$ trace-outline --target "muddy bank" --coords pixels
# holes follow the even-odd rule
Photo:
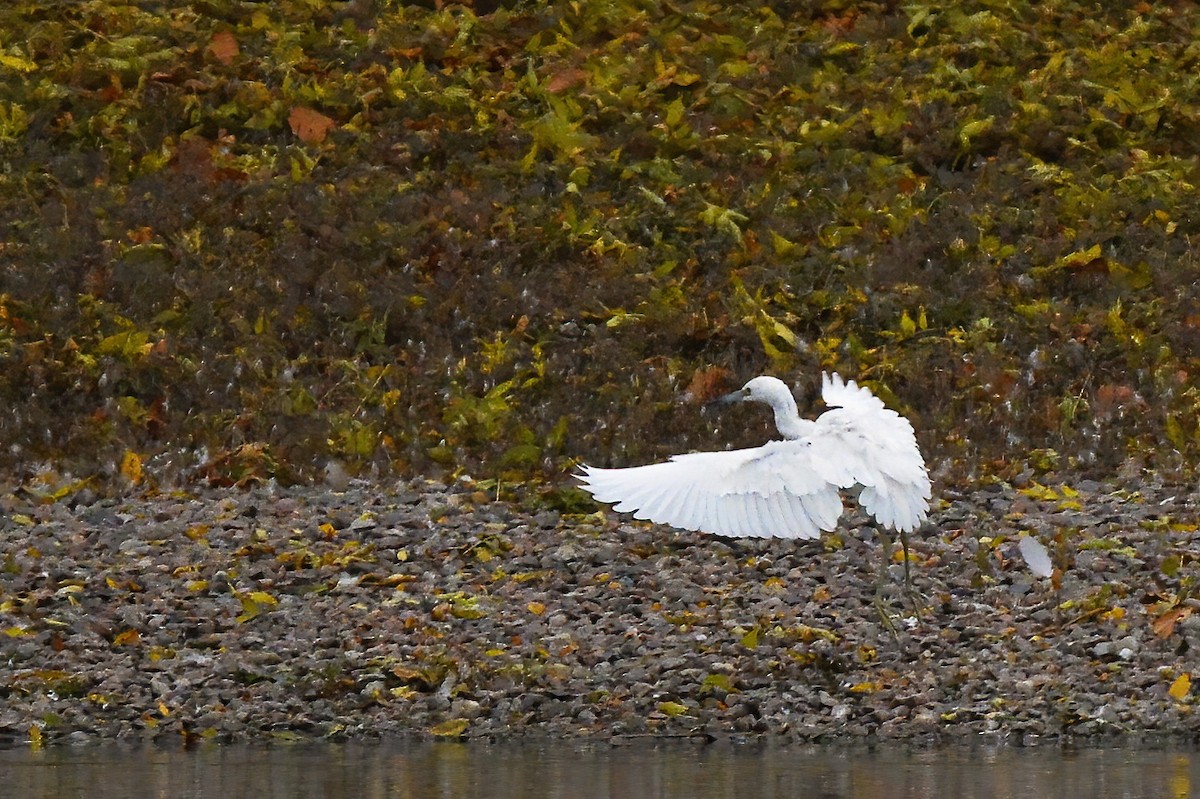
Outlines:
[[[1017,743],[1114,736],[1195,736],[1200,730],[1189,682],[1200,626],[1185,588],[1196,583],[1197,509],[1190,490],[1148,481],[1136,491],[1069,479],[1061,485],[987,486],[965,494],[944,491],[926,529],[912,538],[912,574],[923,608],[904,598],[901,564],[892,564],[883,597],[898,630],[889,632],[873,605],[880,546],[857,516],[820,542],[730,541],[631,522],[613,513],[578,516],[524,511],[468,484],[356,485],[343,492],[311,488],[39,503],[17,491],[0,498],[0,744],[45,741],[307,738],[361,738],[408,733],[471,737],[572,736],[766,736],[782,741],[882,738],[933,741],[986,734]],[[1062,570],[1060,583],[1031,576],[1016,548],[1022,530],[1040,536]]]

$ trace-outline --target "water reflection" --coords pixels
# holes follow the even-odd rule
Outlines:
[[[422,799],[473,797],[492,799],[671,799],[725,799],[729,797],[813,797],[817,799],[901,799],[933,797],[1070,797],[1184,798],[1200,780],[1200,754],[1193,750],[1099,749],[1067,752],[1051,747],[1032,749],[943,749],[792,747],[664,744],[647,741],[621,746],[570,743],[501,745],[430,743],[204,747],[190,752],[113,746],[0,751],[0,794],[28,799],[161,797],[175,799],[301,798],[344,799]]]

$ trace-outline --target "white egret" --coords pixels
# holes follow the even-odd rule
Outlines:
[[[754,401],[771,406],[781,439],[754,448],[677,455],[664,462],[627,468],[604,469],[583,465],[577,478],[593,497],[635,517],[684,529],[731,537],[818,538],[821,532],[835,530],[843,509],[840,490],[860,487],[858,502],[872,518],[885,550],[884,568],[891,559],[892,545],[883,528],[898,530],[904,547],[906,584],[908,580],[907,533],[918,528],[927,516],[932,487],[910,423],[863,387],[834,374],[822,374],[822,399],[831,408],[814,421],[801,418],[791,391],[779,378],[759,376],[716,402]],[[877,605],[884,572],[881,568]]]

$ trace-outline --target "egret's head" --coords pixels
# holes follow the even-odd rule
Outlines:
[[[762,402],[773,406],[782,397],[792,398],[787,385],[777,378],[769,376],[759,376],[747,382],[742,388],[718,398],[713,402],[724,403],[751,401]]]

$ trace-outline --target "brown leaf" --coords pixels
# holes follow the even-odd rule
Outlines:
[[[214,172],[212,157],[213,143],[201,137],[189,137],[180,140],[176,148],[175,154],[171,161],[172,168],[184,176],[202,181],[210,180]]]
[[[98,93],[101,99],[107,103],[113,103],[120,99],[123,95],[123,89],[118,79],[114,77],[112,77],[109,85],[100,89]]]
[[[695,372],[687,390],[686,395],[693,401],[703,403],[715,398],[723,392],[722,386],[726,385],[730,375],[729,371],[720,367],[705,367]]]
[[[1134,389],[1130,385],[1107,383],[1098,387],[1094,403],[1094,412],[1097,417],[1106,418],[1127,407],[1136,400]]]
[[[1192,614],[1193,610],[1190,606],[1183,606],[1181,607],[1176,607],[1166,612],[1157,618],[1152,623],[1152,628],[1156,636],[1163,639],[1168,638],[1172,634],[1177,623],[1187,618]]]
[[[570,88],[582,82],[585,78],[586,74],[583,70],[576,68],[569,68],[553,74],[546,83],[546,90],[551,93],[558,93]]]
[[[223,64],[228,65],[240,54],[240,49],[236,39],[232,32],[226,31],[220,31],[213,34],[207,47],[206,51]]]
[[[860,12],[852,10],[841,16],[837,16],[831,15],[825,18],[822,23],[823,27],[831,34],[835,36],[841,36],[853,31]]]
[[[305,143],[314,144],[324,142],[330,130],[336,126],[334,120],[310,108],[302,106],[295,106],[290,111],[288,121],[292,132]]]

